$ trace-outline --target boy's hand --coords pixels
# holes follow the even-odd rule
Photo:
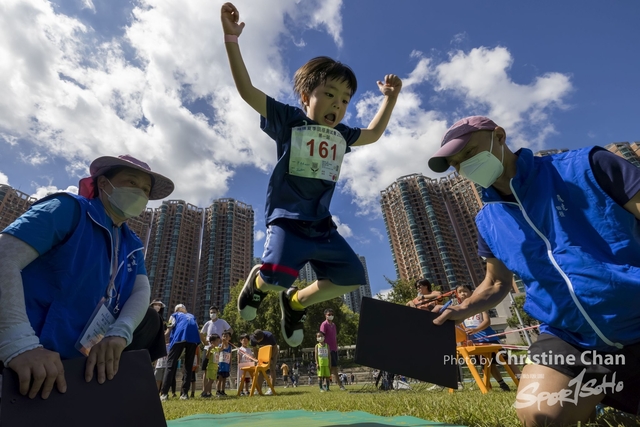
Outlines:
[[[221,10],[221,19],[223,30],[225,35],[232,35],[239,36],[242,32],[245,25],[244,22],[239,23],[239,13],[236,7],[232,3],[228,3],[223,4]]]
[[[380,81],[377,82],[379,88],[383,95],[391,97],[397,97],[401,90],[402,86],[402,82],[400,78],[395,75],[391,74],[385,76],[384,83]]]

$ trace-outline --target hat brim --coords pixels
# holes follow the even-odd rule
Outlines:
[[[471,134],[466,134],[449,141],[438,150],[434,154],[429,160],[428,163],[429,168],[433,171],[439,173],[445,172],[450,166],[446,158],[447,157],[455,155],[463,149],[471,138]]]
[[[108,156],[104,156],[94,160],[90,166],[91,177],[95,178],[105,173],[114,167],[118,167],[120,166],[135,169],[148,174],[153,177],[154,182],[149,196],[149,200],[158,200],[163,199],[170,195],[174,190],[175,187],[172,181],[159,173],[148,170],[133,163],[116,157]]]

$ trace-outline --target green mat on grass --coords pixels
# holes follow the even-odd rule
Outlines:
[[[247,413],[207,414],[194,415],[167,422],[168,427],[208,427],[214,425],[228,427],[245,427],[252,425],[263,427],[319,427],[342,426],[367,427],[400,426],[414,427],[423,426],[460,427],[456,425],[423,420],[418,418],[408,416],[386,417],[378,416],[360,411],[349,412],[345,413],[336,411],[324,412],[310,412],[302,410]]]

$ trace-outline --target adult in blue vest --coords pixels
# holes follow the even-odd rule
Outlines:
[[[146,163],[127,155],[118,157],[100,157],[90,164],[91,176],[80,181],[79,194],[57,193],[41,199],[0,234],[0,312],[0,360],[19,375],[20,392],[34,398],[40,390],[46,400],[55,385],[61,393],[67,391],[61,359],[87,356],[85,379],[91,381],[96,367],[98,383],[113,378],[117,371],[122,350],[148,348],[153,359],[166,355],[160,319],[154,309],[149,307],[150,287],[144,264],[142,241],[128,228],[125,220],[140,215],[149,200],[166,198],[175,187],[169,179],[152,171]]]
[[[472,296],[460,305],[450,307],[434,322],[439,325],[446,319],[461,320],[494,307],[513,289],[513,271],[525,282],[526,296],[525,310],[533,317],[541,321],[540,336],[530,349],[514,405],[521,420],[528,425],[546,424],[563,425],[586,421],[600,402],[635,415],[640,407],[640,319],[637,302],[640,298],[640,169],[623,159],[599,147],[592,147],[541,157],[524,148],[514,153],[506,145],[506,131],[486,117],[474,116],[457,121],[444,136],[441,147],[428,162],[434,172],[443,172],[452,167],[463,176],[481,186],[484,205],[476,218],[479,252],[487,261],[486,277]],[[595,387],[604,388],[602,394]]]
[[[169,329],[166,333],[170,334],[169,353],[161,391],[161,401],[167,401],[169,388],[175,378],[179,359],[184,350],[185,353],[184,366],[185,373],[181,391],[180,399],[187,400],[193,374],[192,370],[196,353],[196,349],[201,341],[200,334],[197,322],[194,316],[188,312],[184,304],[179,304],[175,306],[175,311],[171,316],[167,325]]]

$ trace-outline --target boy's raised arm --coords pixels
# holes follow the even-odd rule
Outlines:
[[[221,9],[221,20],[225,38],[225,44],[230,66],[236,87],[242,98],[255,110],[261,115],[266,118],[266,95],[261,91],[253,86],[249,75],[241,55],[237,39],[240,35],[245,25],[244,23],[239,23],[239,13],[236,7],[231,3],[224,3]]]
[[[377,83],[380,90],[384,96],[382,103],[378,111],[366,129],[362,129],[360,136],[353,146],[357,146],[366,145],[377,141],[383,134],[387,126],[396,103],[397,99],[402,87],[402,81],[397,75],[385,75],[384,83],[379,81]]]

